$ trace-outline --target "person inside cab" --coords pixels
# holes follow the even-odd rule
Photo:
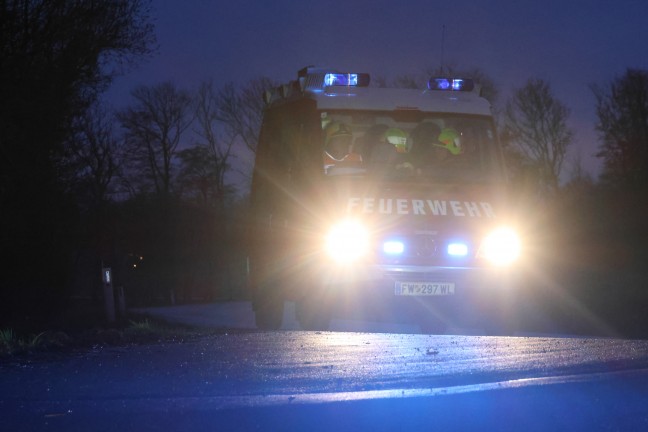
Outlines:
[[[398,175],[398,176],[410,174],[415,169],[410,160],[407,133],[398,128],[387,128],[379,138],[378,142],[372,147],[371,154],[371,165],[373,170],[378,170],[389,175]]]
[[[362,163],[362,159],[361,155],[353,151],[353,135],[349,127],[343,123],[333,122],[328,125],[325,130],[324,168],[326,174],[332,174],[337,166],[338,168],[358,166]]]
[[[415,161],[417,175],[432,173],[435,171],[451,169],[460,156],[463,152],[461,145],[461,136],[459,132],[452,128],[446,128],[442,129],[433,123],[423,123],[413,133],[413,144],[411,152],[412,160]]]
[[[375,124],[366,130],[363,136],[358,139],[355,144],[357,151],[362,157],[365,162],[372,162],[372,155],[374,148],[382,143],[385,132],[390,128],[384,124]]]
[[[434,144],[435,149],[443,149],[446,151],[439,151],[443,158],[452,157],[449,155],[456,156],[462,154],[461,139],[461,135],[455,129],[451,128],[444,128],[441,132],[438,137],[438,143]]]

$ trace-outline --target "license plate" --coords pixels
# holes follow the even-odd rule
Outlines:
[[[395,295],[406,296],[438,296],[455,295],[455,283],[451,282],[395,282]]]

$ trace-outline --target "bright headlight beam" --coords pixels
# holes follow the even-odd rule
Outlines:
[[[511,264],[519,257],[521,248],[520,241],[516,233],[510,228],[503,227],[495,230],[488,235],[484,240],[482,244],[481,254],[492,263],[499,266],[505,266]]]
[[[383,245],[383,252],[389,255],[399,255],[403,253],[405,247],[403,242],[401,241],[396,240],[392,240],[390,241],[386,241]]]
[[[448,244],[447,249],[447,251],[448,255],[453,256],[467,256],[468,254],[468,246],[464,243],[456,242],[455,242]]]
[[[330,230],[326,239],[326,250],[330,257],[336,261],[342,263],[349,263],[354,261],[365,255],[368,249],[369,239],[368,233],[364,226],[359,222],[351,220],[347,220],[334,225]]]

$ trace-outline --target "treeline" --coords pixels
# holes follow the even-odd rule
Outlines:
[[[47,321],[64,314],[70,302],[87,301],[86,307],[93,312],[101,300],[101,267],[112,267],[116,286],[123,286],[129,306],[235,297],[243,295],[245,268],[244,226],[246,186],[259,132],[263,105],[262,92],[274,83],[263,77],[241,86],[203,83],[193,94],[169,82],[134,88],[128,107],[113,113],[98,102],[122,64],[130,65],[151,55],[155,42],[147,1],[84,2],[15,0],[0,5],[0,260],[0,322]],[[417,88],[429,75],[455,74],[475,77],[495,107],[511,178],[512,193],[527,227],[537,261],[526,264],[537,274],[544,291],[572,297],[591,310],[618,302],[620,287],[635,287],[644,282],[648,209],[644,203],[648,185],[648,71],[630,69],[607,84],[591,87],[596,100],[599,152],[604,164],[602,177],[596,182],[577,163],[565,183],[565,159],[573,138],[567,105],[553,95],[549,82],[532,78],[505,103],[499,102],[497,88],[482,70],[428,70],[419,77],[397,77],[391,85]],[[647,303],[640,294],[630,298]],[[380,78],[373,85],[387,85]],[[599,292],[586,302],[583,297]],[[606,271],[607,279],[596,276]]]
[[[70,2],[63,0],[13,0],[0,4],[0,236],[0,293],[0,322],[46,322],[66,315],[71,302],[94,313],[101,304],[101,269],[111,267],[115,286],[123,286],[129,306],[217,298],[231,298],[244,283],[245,259],[240,232],[240,204],[254,154],[262,109],[261,92],[272,83],[262,77],[241,88],[229,84],[218,88],[206,81],[193,95],[169,82],[133,89],[131,105],[115,113],[100,104],[102,94],[116,76],[152,54],[156,43],[149,15],[150,5],[146,0],[125,0],[110,2]],[[228,173],[238,180],[231,182]]]
[[[113,269],[116,283],[123,285],[129,306],[235,298],[244,295],[246,256],[242,241],[244,237],[245,193],[251,171],[263,107],[262,91],[273,84],[267,78],[259,78],[238,89],[231,83],[217,89],[212,82],[206,82],[193,94],[168,82],[134,89],[131,94],[132,104],[112,114],[98,109],[89,110],[79,121],[69,144],[70,153],[65,163],[75,168],[72,180],[83,219],[81,225],[89,230],[83,254],[93,272],[82,279],[85,283],[96,275],[98,262]]]
[[[67,162],[70,150],[69,139],[73,133],[75,121],[87,112],[121,69],[150,54],[155,42],[153,27],[148,18],[149,5],[143,0],[118,0],[110,2],[71,2],[63,0],[10,0],[0,3],[0,260],[2,268],[0,275],[0,320],[7,322],[17,319],[28,321],[46,320],[68,296],[74,261],[84,232],[79,196],[73,191],[77,172]]]

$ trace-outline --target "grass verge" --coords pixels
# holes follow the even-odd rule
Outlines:
[[[213,333],[212,331],[183,326],[175,325],[145,317],[132,317],[117,325],[109,327],[96,327],[88,329],[77,329],[69,331],[49,330],[36,334],[20,334],[11,328],[0,329],[0,358],[20,356],[28,356],[32,354],[54,352],[103,346],[121,346],[165,342],[180,342]]]

